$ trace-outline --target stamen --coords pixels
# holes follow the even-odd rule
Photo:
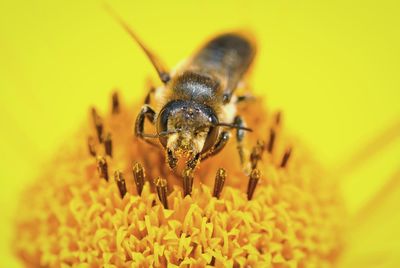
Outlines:
[[[194,179],[193,172],[189,169],[185,169],[183,173],[183,184],[184,196],[189,195],[191,195],[193,185],[193,181]]]
[[[145,179],[144,169],[142,165],[140,163],[136,163],[133,168],[133,175],[137,191],[138,195],[141,195],[142,193],[143,188]]]
[[[250,156],[250,160],[252,168],[253,169],[255,169],[257,167],[258,161],[260,161],[262,158],[262,154],[264,150],[265,145],[263,141],[259,140],[258,139],[256,146],[254,146]]]
[[[111,133],[107,133],[107,135],[105,137],[104,142],[105,152],[108,156],[112,157],[112,144]]]
[[[223,188],[226,177],[226,172],[223,168],[219,168],[216,174],[214,188],[213,193],[213,197],[216,197],[218,200],[219,198]]]
[[[119,189],[120,195],[122,200],[122,198],[126,195],[127,191],[125,180],[123,177],[122,172],[121,172],[117,170],[117,171],[114,172],[114,179]]]
[[[120,106],[119,97],[117,92],[114,92],[112,95],[112,114],[118,114],[120,111]]]
[[[97,117],[98,116],[97,111],[95,107],[92,107],[91,110],[92,118],[94,121],[96,116]]]
[[[99,142],[102,143],[103,139],[102,140],[103,130],[103,122],[102,118],[98,115],[96,109],[94,108],[92,108],[92,116],[96,131],[97,137]]]
[[[215,265],[216,260],[215,256],[212,256],[212,258],[209,264],[210,266],[214,267]]]
[[[274,146],[276,135],[276,133],[274,129],[272,127],[270,130],[270,135],[268,144],[267,149],[269,153],[272,153]]]
[[[290,148],[292,147],[288,148],[284,154],[283,158],[282,159],[280,167],[284,168],[284,166],[285,168],[290,157],[292,152],[292,148]]]
[[[156,189],[160,201],[163,205],[165,209],[168,209],[167,191],[167,182],[166,180],[159,177],[155,180]]]
[[[94,157],[96,156],[95,143],[94,138],[91,136],[89,136],[88,139],[88,148],[90,155],[94,156]]]
[[[282,117],[282,112],[280,111],[278,111],[275,116],[275,123],[278,127],[279,126],[281,125]]]
[[[260,171],[257,169],[253,169],[249,177],[249,181],[248,185],[247,194],[248,200],[251,200],[253,196],[254,192],[260,178]]]
[[[97,166],[100,178],[102,178],[106,180],[107,181],[109,180],[108,167],[108,165],[105,158],[103,156],[99,156],[97,159]]]

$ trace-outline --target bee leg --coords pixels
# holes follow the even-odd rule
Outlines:
[[[202,161],[208,158],[217,154],[224,148],[228,141],[230,137],[229,132],[227,131],[223,131],[219,136],[217,141],[210,152],[211,153],[209,153],[202,155],[201,160]]]
[[[237,148],[240,160],[241,165],[243,166],[245,157],[244,156],[243,141],[245,133],[245,130],[238,128],[236,131]],[[233,124],[237,126],[244,127],[244,123],[243,119],[239,116],[236,116]]]
[[[170,168],[174,170],[176,167],[178,161],[176,157],[175,156],[174,152],[170,149],[167,149],[167,161]]]
[[[201,155],[202,154],[198,153],[196,154],[186,162],[186,165],[185,170],[190,171],[192,172],[196,167],[199,162]]]
[[[187,161],[184,169],[182,174],[183,180],[184,196],[189,195],[191,194],[193,183],[193,174],[196,167],[200,161],[201,157],[201,153],[195,153],[197,154],[191,156],[191,158]]]
[[[153,95],[155,93],[156,89],[150,82],[147,83],[149,84],[148,87],[150,88],[145,98],[144,104],[149,105],[151,100],[151,95]]]
[[[148,105],[149,104],[150,104],[151,97],[152,93],[153,95],[155,91],[155,88],[152,87],[149,91],[147,95],[146,96],[144,103]]]
[[[144,132],[144,126],[146,117],[153,125],[156,115],[155,111],[148,105],[145,104],[141,109],[141,110],[136,119],[135,126],[135,136],[136,136],[142,139],[148,143],[152,145],[158,145],[146,138],[146,136]]]

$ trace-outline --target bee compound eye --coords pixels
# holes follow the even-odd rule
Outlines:
[[[168,129],[168,116],[169,114],[166,109],[162,109],[160,113],[157,120],[157,132],[160,133],[166,132]],[[159,138],[160,143],[165,147],[167,146],[168,137],[164,135],[160,135]]]

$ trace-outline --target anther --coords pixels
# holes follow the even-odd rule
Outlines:
[[[283,168],[286,167],[288,161],[290,157],[292,152],[292,148],[288,148],[285,152],[282,159],[280,166],[281,167]]]
[[[194,177],[193,174],[192,170],[188,169],[187,169],[183,171],[183,186],[184,196],[189,195],[191,195],[193,184]]]
[[[90,155],[95,156],[96,156],[95,143],[94,138],[91,136],[89,136],[88,139],[88,148]]]
[[[126,183],[124,178],[123,177],[122,172],[121,172],[117,170],[117,171],[114,172],[114,179],[118,187],[121,198],[123,198],[127,192]]]
[[[143,189],[145,177],[144,170],[143,166],[139,163],[136,163],[133,168],[133,175],[137,191],[138,195],[141,195]]]
[[[119,97],[117,92],[114,92],[112,95],[112,114],[116,114],[120,112],[120,106]]]
[[[262,154],[264,150],[265,145],[263,141],[259,140],[258,140],[256,145],[253,149],[250,156],[250,160],[252,169],[254,169],[256,168],[258,163],[262,158]]]
[[[280,111],[278,111],[275,116],[275,123],[278,127],[281,123],[282,119],[282,112]]]
[[[102,118],[98,115],[96,109],[94,108],[92,108],[92,114],[93,122],[95,126],[97,137],[99,142],[102,143],[103,128],[103,122]]]
[[[274,146],[276,135],[276,133],[274,129],[272,127],[270,130],[270,135],[268,144],[267,149],[269,153],[272,153]]]
[[[111,133],[107,133],[107,134],[104,139],[104,144],[105,152],[108,156],[112,157],[112,144]]]
[[[93,106],[91,109],[92,118],[94,121],[97,116],[98,116],[97,111]]]
[[[108,165],[105,158],[103,156],[99,156],[97,159],[97,166],[100,178],[102,178],[106,180],[107,181],[109,180],[108,167]]]
[[[211,266],[215,266],[216,259],[215,256],[212,256],[212,258],[209,264]]]
[[[260,171],[257,169],[253,169],[249,177],[249,181],[247,191],[247,196],[248,200],[251,200],[252,198],[257,185],[260,178]]]
[[[226,177],[226,172],[223,168],[219,168],[216,174],[214,187],[213,192],[213,197],[216,197],[218,200],[219,198],[223,188]]]
[[[155,180],[156,189],[160,201],[163,205],[165,209],[168,209],[167,192],[167,182],[166,180],[159,177]]]

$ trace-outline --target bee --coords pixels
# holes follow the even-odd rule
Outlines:
[[[150,90],[138,115],[134,127],[134,134],[139,138],[153,145],[157,145],[155,138],[159,140],[166,153],[167,163],[172,170],[176,169],[178,161],[182,156],[186,158],[184,172],[193,172],[201,161],[222,151],[231,136],[231,131],[235,131],[240,162],[244,164],[243,141],[246,131],[252,131],[246,125],[241,116],[237,114],[236,103],[246,100],[248,96],[236,96],[235,91],[252,63],[256,52],[255,43],[247,36],[237,33],[228,33],[217,36],[207,43],[173,72],[168,71],[157,57],[149,50],[125,21],[118,16],[111,9],[111,14],[142,49],[149,59],[157,72],[163,86]],[[145,121],[155,126],[156,134],[145,133]],[[158,111],[150,105],[150,100],[153,96],[159,107]]]

